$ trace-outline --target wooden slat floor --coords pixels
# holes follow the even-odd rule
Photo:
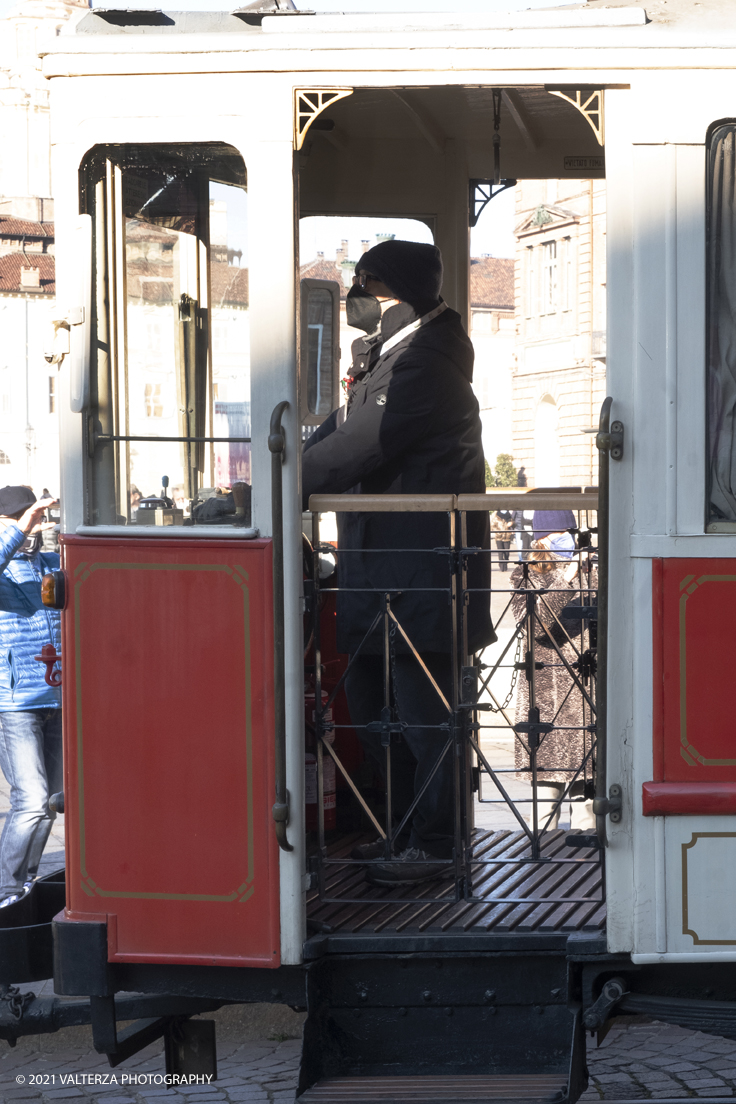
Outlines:
[[[493,1076],[427,1076],[339,1078],[319,1082],[299,1098],[300,1104],[363,1104],[400,1104],[412,1102],[431,1104],[475,1104],[482,1101],[499,1103],[523,1100],[527,1104],[546,1104],[563,1100],[566,1092],[566,1077],[562,1075],[546,1075]]]
[[[568,847],[565,841],[566,831],[556,830],[545,834],[542,849],[543,862],[530,862],[529,840],[522,831],[474,832],[473,900],[455,901],[452,867],[443,876],[412,887],[388,888],[373,886],[365,880],[364,866],[347,860],[358,837],[352,836],[328,847],[324,900],[313,890],[308,899],[308,917],[337,933],[391,933],[536,932],[557,933],[602,930],[605,920],[601,864],[594,849]]]

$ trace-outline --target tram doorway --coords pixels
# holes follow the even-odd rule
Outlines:
[[[601,855],[591,811],[595,780],[595,653],[597,641],[596,466],[590,434],[605,360],[593,358],[591,330],[605,331],[599,305],[605,289],[605,265],[596,300],[592,245],[606,214],[595,206],[602,193],[603,161],[591,120],[549,90],[434,89],[356,91],[331,107],[300,158],[301,217],[413,218],[429,228],[445,259],[444,296],[474,327],[473,258],[468,231],[486,203],[521,177],[533,207],[514,218],[516,302],[525,297],[525,313],[514,310],[515,341],[529,356],[517,371],[540,412],[516,462],[528,472],[527,488],[490,487],[482,502],[446,503],[448,564],[447,597],[459,612],[468,593],[467,566],[475,555],[492,560],[488,593],[500,640],[475,657],[463,652],[462,613],[454,620],[454,683],[442,728],[446,737],[442,754],[459,761],[454,770],[455,847],[441,877],[394,889],[370,883],[355,848],[359,829],[384,842],[387,858],[413,810],[394,813],[390,760],[402,740],[402,719],[391,690],[391,669],[402,627],[387,593],[383,598],[386,679],[384,708],[368,724],[382,735],[387,760],[382,779],[366,767],[351,770],[339,753],[354,726],[340,705],[348,656],[339,678],[328,682],[322,718],[315,721],[316,803],[321,822],[313,840],[311,921],[319,925],[386,930],[487,927],[498,930],[601,930],[605,917]],[[548,385],[539,392],[551,346],[554,368],[587,366],[586,395],[574,394],[578,423],[573,429],[585,455],[573,484],[558,445],[564,404]],[[361,509],[345,498],[312,503],[313,585],[317,606],[339,590],[336,579],[319,578],[326,556],[341,557],[326,515],[333,511]],[[480,507],[507,518],[511,549],[471,550],[463,533],[469,512]],[[557,529],[536,532],[533,512],[566,515],[565,554],[548,569],[529,553],[528,538],[544,538]],[[428,696],[443,696],[421,659],[422,643],[404,635],[404,645],[425,669]],[[572,244],[587,213],[588,266],[580,266]],[[337,788],[337,833],[324,815],[325,786]],[[339,831],[341,807],[360,811],[360,829],[347,817],[353,835]],[[563,204],[572,183],[585,199],[586,212]],[[572,142],[588,152],[576,159],[559,156]],[[490,436],[490,481],[501,449]],[[323,667],[318,627],[312,670]],[[584,312],[588,348],[581,357],[580,323]],[[566,317],[560,335],[550,325],[554,312]],[[573,161],[589,170],[584,178],[566,167]],[[341,375],[350,374],[343,340]],[[577,292],[587,280],[584,311]],[[604,230],[595,244],[605,249]]]

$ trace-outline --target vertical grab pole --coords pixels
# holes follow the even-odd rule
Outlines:
[[[392,716],[391,705],[391,676],[392,672],[390,634],[390,594],[386,592],[383,596],[383,682],[384,704],[381,715],[382,727],[382,740],[385,750],[386,804],[386,823],[385,856],[387,861],[391,859],[394,845],[392,778],[391,767]],[[397,690],[394,685],[394,697]]]
[[[464,878],[466,859],[464,782],[466,774],[461,758],[465,753],[466,719],[461,708],[462,666],[465,661],[464,641],[466,637],[466,631],[463,604],[465,594],[462,575],[462,548],[465,544],[463,527],[457,525],[458,515],[454,510],[448,514],[449,528],[449,539],[450,595],[452,616],[451,661],[452,672],[450,725],[453,736],[454,844],[455,899],[459,900],[466,895],[466,886]],[[458,548],[458,536],[461,542]]]
[[[609,395],[602,405],[596,444],[599,451],[598,551],[598,621],[596,707],[596,782],[593,809],[596,816],[596,828],[601,847],[607,846],[605,817],[610,814],[615,822],[620,819],[620,799],[607,792],[607,671],[609,544],[609,491],[610,459],[622,460],[624,447],[624,425],[619,421],[610,422],[610,414],[613,400]]]
[[[319,884],[320,896],[324,895],[324,885],[326,852],[324,818],[324,767],[322,737],[324,730],[322,706],[321,625],[319,591],[320,582],[319,565],[320,550],[319,512],[312,512],[312,534],[313,548],[312,565],[313,587],[312,596],[313,606],[315,678],[315,752],[317,760],[317,789],[319,868]]]
[[[268,446],[271,453],[273,568],[274,664],[275,778],[275,801],[272,810],[279,847],[285,851],[293,851],[293,847],[288,841],[286,831],[289,818],[289,799],[286,784],[286,740],[284,574],[283,513],[282,470],[285,447],[285,433],[280,421],[289,403],[283,400],[275,407],[271,417]]]
[[[537,783],[538,779],[537,755],[540,737],[540,711],[536,704],[536,687],[535,683],[536,673],[535,642],[536,593],[527,589],[526,599],[527,613],[527,633],[526,676],[529,681],[528,731],[527,735],[530,758],[532,789],[532,828],[531,857],[537,860],[540,856],[540,844],[538,803],[539,791]],[[529,568],[527,562],[524,572],[527,585]]]

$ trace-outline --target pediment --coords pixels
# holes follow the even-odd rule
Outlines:
[[[551,204],[541,204],[515,228],[515,235],[520,236],[525,234],[545,231],[560,225],[579,222],[580,216],[576,212]]]

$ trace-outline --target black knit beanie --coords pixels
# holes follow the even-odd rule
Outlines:
[[[440,250],[434,245],[398,240],[386,240],[364,253],[355,267],[356,274],[363,272],[374,276],[388,287],[398,299],[407,302],[439,299],[442,284],[443,268]]]
[[[0,490],[0,516],[11,517],[19,517],[32,505],[38,500],[30,487],[23,485],[19,486],[6,486]]]

